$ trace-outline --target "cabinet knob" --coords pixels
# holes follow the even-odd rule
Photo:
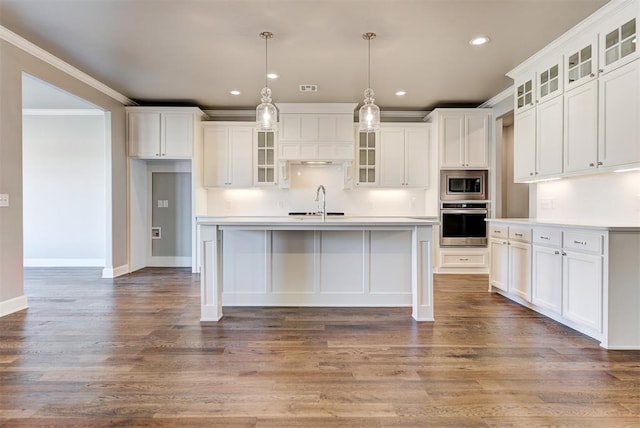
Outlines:
[[[591,73],[590,76],[591,77],[595,77],[595,73]]]
[[[567,254],[567,253],[563,251],[562,254],[564,256],[568,255]]]
[[[589,163],[590,168],[591,167],[594,167],[596,165],[593,163]]]
[[[555,256],[556,255],[560,254],[560,252],[558,251],[554,251]]]
[[[535,174],[532,172],[530,172],[530,176],[533,176]]]
[[[599,161],[598,163],[597,161],[597,165],[601,166],[602,164],[603,166],[603,162]]]
[[[605,71],[602,69],[597,70],[600,72],[598,73],[602,73]]]
[[[540,173],[536,171],[535,174],[536,175],[538,175]]]
[[[160,156],[160,154],[158,153],[156,153],[155,156]]]

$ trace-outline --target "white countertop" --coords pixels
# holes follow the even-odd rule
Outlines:
[[[323,223],[321,216],[226,216],[198,216],[196,219],[198,225],[241,226],[275,226],[303,228],[329,228],[352,227],[395,226],[430,226],[439,224],[438,217],[377,217],[355,216],[328,216]]]
[[[514,224],[534,226],[555,227],[572,227],[584,229],[606,230],[619,231],[629,231],[640,232],[640,225],[626,224],[617,224],[614,222],[609,223],[599,222],[565,221],[567,220],[541,220],[533,218],[494,218],[492,219],[487,219],[486,222],[506,224]]]

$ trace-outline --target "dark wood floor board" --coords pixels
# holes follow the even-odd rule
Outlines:
[[[0,426],[53,426],[76,427],[126,426],[191,427],[433,427],[529,426],[640,427],[640,351],[606,351],[590,338],[487,291],[486,275],[442,275],[434,277],[436,323],[416,323],[410,316],[410,308],[289,308],[224,307],[225,316],[220,323],[199,323],[199,277],[186,269],[150,268],[112,280],[101,279],[99,269],[26,269],[26,288],[30,309],[0,318]]]

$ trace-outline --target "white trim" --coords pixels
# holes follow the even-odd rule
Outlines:
[[[280,114],[338,114],[352,114],[357,106],[357,103],[276,103],[276,106]]]
[[[24,258],[24,267],[103,267],[105,264],[105,260],[101,258],[87,258],[83,259],[67,258]]]
[[[128,264],[126,265],[122,265],[118,267],[114,268],[107,268],[105,267],[102,272],[102,278],[115,278],[129,273],[129,266]]]
[[[15,33],[5,27],[0,25],[0,39],[4,40],[9,43],[43,61],[64,72],[125,105],[135,105],[135,102],[75,67],[57,57]]]
[[[105,111],[98,109],[23,109],[22,112],[23,115],[32,116],[105,116]]]
[[[152,256],[148,258],[147,267],[192,267],[192,257],[176,257],[168,256],[164,257],[158,256]]]
[[[579,33],[593,28],[604,18],[618,10],[637,0],[612,0],[580,22],[520,64],[505,75],[512,79],[533,66],[543,58],[559,49],[573,37]]]
[[[1,302],[0,303],[0,317],[2,317],[28,308],[28,303],[26,295],[23,295],[18,297]]]
[[[478,108],[491,108],[498,104],[506,99],[513,97],[514,90],[514,86],[511,86],[491,98],[480,105]]]

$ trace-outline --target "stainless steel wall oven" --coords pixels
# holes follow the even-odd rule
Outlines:
[[[466,203],[458,202],[442,202],[441,206],[440,247],[455,246],[460,246],[471,247],[475,246],[484,247],[487,245],[487,226],[485,221],[488,213],[488,204],[484,202],[470,202]]]

